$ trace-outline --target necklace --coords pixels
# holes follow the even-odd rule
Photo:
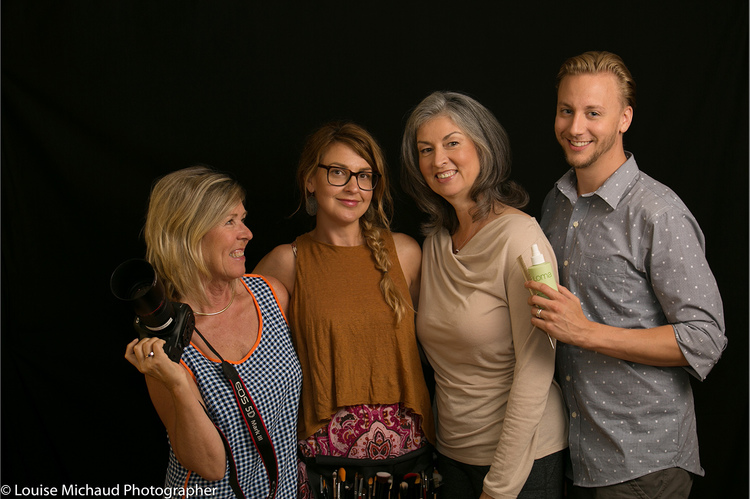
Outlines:
[[[221,310],[216,312],[210,313],[208,313],[194,312],[194,315],[201,316],[214,316],[220,314],[224,312],[232,305],[235,295],[235,286],[233,282],[232,289],[232,295],[230,300],[228,304]]]
[[[490,222],[494,220],[499,216],[504,214],[506,210],[502,205],[498,206],[494,206],[489,215],[483,219],[478,222],[475,227],[470,233],[463,241],[460,245],[454,243],[452,253],[457,255],[461,249],[486,225]],[[453,236],[450,237],[453,239]]]
[[[463,241],[460,245],[453,244],[454,248],[453,250],[453,254],[458,254],[459,252],[468,242],[479,230],[484,224],[482,223],[478,223],[475,228]]]

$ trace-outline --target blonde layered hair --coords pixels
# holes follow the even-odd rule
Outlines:
[[[227,175],[205,166],[193,166],[166,175],[155,182],[151,191],[145,225],[143,231],[147,248],[146,257],[162,280],[168,298],[174,302],[189,296],[203,303],[207,300],[203,283],[211,278],[202,250],[201,241],[208,232],[222,222],[226,213],[238,203],[245,201],[245,191],[236,181]]]
[[[374,172],[382,175],[374,190],[370,205],[359,221],[363,236],[374,258],[376,268],[382,272],[380,287],[385,301],[394,312],[397,323],[402,319],[407,309],[411,307],[407,298],[400,293],[388,272],[392,266],[391,256],[385,245],[382,233],[390,230],[390,218],[392,214],[392,205],[385,159],[381,149],[375,139],[362,127],[350,122],[332,122],[322,126],[309,136],[302,151],[297,172],[297,180],[301,195],[300,208],[305,206],[308,197],[314,195],[307,190],[307,183],[317,172],[321,159],[329,147],[337,142],[350,148],[367,162]]]

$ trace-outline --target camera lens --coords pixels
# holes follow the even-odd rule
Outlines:
[[[157,336],[165,341],[163,349],[172,361],[179,362],[185,347],[190,343],[195,324],[194,314],[188,304],[176,302],[174,304],[167,299],[164,287],[150,263],[141,259],[131,259],[118,266],[111,276],[110,285],[112,293],[119,299],[132,304],[137,316],[134,322],[134,327],[140,338]]]
[[[138,283],[134,285],[131,293],[129,293],[129,299],[136,299],[144,295],[148,290],[152,284],[147,282],[142,283]]]
[[[171,318],[173,314],[171,303],[166,299],[165,292],[163,287],[150,263],[141,259],[131,259],[118,266],[112,274],[110,285],[112,293],[118,298],[127,302],[132,302],[136,313],[146,327],[153,328],[159,328],[167,323]]]

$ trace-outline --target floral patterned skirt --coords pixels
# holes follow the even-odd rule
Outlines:
[[[345,407],[333,415],[329,423],[307,438],[298,442],[301,455],[307,458],[322,456],[343,457],[353,459],[384,460],[399,457],[419,449],[428,443],[422,429],[422,417],[400,404],[384,405],[374,404]],[[304,463],[300,460],[299,479],[300,483],[299,498],[304,499],[311,497]]]

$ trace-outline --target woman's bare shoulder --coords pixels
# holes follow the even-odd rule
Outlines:
[[[276,247],[263,257],[253,270],[252,273],[272,277],[280,281],[287,289],[290,294],[293,290],[295,278],[295,272],[296,258],[293,246],[292,244],[283,244]]]

